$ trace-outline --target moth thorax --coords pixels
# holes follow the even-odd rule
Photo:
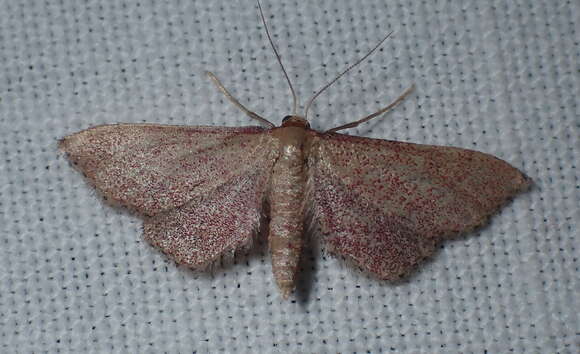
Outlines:
[[[309,122],[303,117],[302,116],[292,115],[286,115],[282,120],[282,127],[290,127],[288,126],[302,127],[307,129],[310,128]]]

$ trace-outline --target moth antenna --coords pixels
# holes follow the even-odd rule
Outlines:
[[[374,113],[367,116],[359,120],[334,128],[325,131],[325,133],[335,132],[341,130],[355,127],[376,117],[392,109],[402,101],[414,90],[415,86],[413,85],[400,95],[397,99],[387,106]]]
[[[220,81],[213,73],[208,71],[206,74],[212,81],[216,86],[226,97],[233,104],[251,118],[259,121],[267,126],[271,128],[275,128],[275,125],[266,119],[251,111],[241,104],[237,99],[233,97],[223,85]]]
[[[276,57],[279,64],[285,77],[291,91],[293,100],[293,115],[297,115],[297,110],[298,102],[296,94],[292,84],[288,75],[284,67],[279,54],[274,44],[269,31],[262,9],[261,5],[259,0],[257,0],[259,10],[261,19],[264,26],[267,37]]]
[[[373,53],[377,49],[379,48],[386,39],[390,37],[393,32],[391,31],[382,39],[365,55],[354,63],[347,67],[347,68],[331,81],[318,90],[308,102],[306,106],[304,117],[306,119],[308,115],[308,112],[314,100],[323,92],[338,80],[352,69],[358,65]]]

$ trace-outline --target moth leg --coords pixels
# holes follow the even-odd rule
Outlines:
[[[269,121],[255,113],[249,110],[238,101],[223,85],[220,81],[213,73],[208,71],[206,74],[212,81],[216,86],[226,97],[233,104],[251,118],[259,121],[264,124],[270,128],[274,128],[276,126]]]
[[[325,133],[335,132],[344,129],[353,128],[374,118],[380,115],[389,111],[401,102],[414,90],[415,86],[413,85],[406,90],[394,101],[392,103],[376,112],[356,121],[327,130]]]

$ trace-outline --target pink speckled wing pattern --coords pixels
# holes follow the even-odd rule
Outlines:
[[[66,137],[60,141],[60,148],[66,152],[68,157],[106,198],[136,211],[141,214],[151,216],[183,205],[197,196],[207,195],[227,181],[237,176],[250,175],[257,169],[269,175],[272,165],[276,148],[268,130],[258,127],[195,127],[143,124],[117,124],[94,127]]]
[[[324,134],[310,131],[312,139],[309,162],[308,198],[314,223],[323,242],[330,252],[344,257],[366,271],[382,279],[395,279],[411,271],[417,263],[433,252],[435,243],[445,237],[468,231],[482,224],[511,197],[528,186],[529,181],[522,173],[505,162],[490,155],[461,148],[422,145],[357,137],[334,133]]]
[[[60,146],[67,154],[69,158],[104,196],[114,202],[130,208],[144,217],[144,235],[147,240],[180,263],[200,269],[243,246],[249,245],[260,224],[263,206],[273,167],[278,151],[277,141],[271,137],[271,131],[257,127],[195,127],[142,124],[121,124],[100,126],[76,133],[61,140]]]
[[[180,263],[195,269],[203,269],[225,256],[231,256],[235,250],[249,246],[260,225],[266,187],[270,176],[262,171],[258,171],[245,175],[236,176],[210,193],[204,196],[197,196],[185,205],[145,219],[144,226],[144,238]]]

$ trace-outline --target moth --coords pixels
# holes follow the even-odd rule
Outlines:
[[[311,98],[303,115],[298,115],[296,95],[271,38],[259,3],[260,13],[268,38],[292,92],[294,103],[293,114],[284,117],[279,127],[241,105],[212,73],[207,74],[229,100],[249,116],[266,126],[229,127],[128,124],[102,125],[67,136],[59,142],[59,147],[106,199],[130,209],[142,217],[144,238],[179,263],[197,269],[204,269],[224,256],[250,245],[262,222],[266,223],[273,275],[283,298],[287,298],[294,289],[308,226],[327,250],[380,279],[396,279],[412,271],[421,260],[433,253],[437,242],[480,226],[510,198],[528,187],[530,179],[509,164],[488,154],[454,147],[432,146],[352,136],[336,132],[356,126],[390,110],[412,91],[406,91],[392,104],[360,120],[322,132],[311,129],[306,117],[314,99],[334,82],[377,49],[388,35],[361,59],[350,66]]]

